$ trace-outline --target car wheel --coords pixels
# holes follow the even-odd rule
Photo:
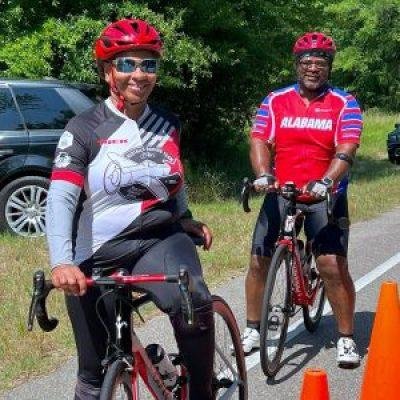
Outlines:
[[[16,235],[27,237],[37,237],[45,235],[45,211],[48,191],[50,180],[44,177],[26,176],[17,179],[11,182],[2,189],[0,193],[0,229]]]

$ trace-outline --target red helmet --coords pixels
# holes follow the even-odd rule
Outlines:
[[[137,19],[124,19],[115,22],[106,27],[101,34],[99,39],[96,40],[95,47],[95,56],[97,60],[101,60],[103,61],[113,59],[118,53],[135,49],[140,49],[149,50],[161,55],[163,44],[159,34],[154,27],[144,21]]]
[[[320,32],[309,32],[298,38],[293,48],[293,53],[296,55],[301,55],[308,52],[313,51],[319,51],[327,54],[333,57],[336,52],[336,46],[332,38]]]

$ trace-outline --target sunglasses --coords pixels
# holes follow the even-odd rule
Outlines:
[[[316,61],[308,60],[303,60],[299,62],[299,64],[303,70],[308,70],[313,66],[314,66],[318,69],[316,70],[323,70],[329,68],[330,64],[328,61],[324,61],[320,60]]]
[[[112,61],[112,62],[115,67],[117,72],[126,73],[131,73],[135,71],[139,67],[143,73],[155,74],[159,68],[159,60],[155,58],[144,59],[140,61],[138,61],[132,58],[126,57],[119,57]]]

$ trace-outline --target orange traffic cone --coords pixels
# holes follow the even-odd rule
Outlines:
[[[400,346],[399,342],[400,328],[400,306],[397,283],[392,281],[382,283],[372,332],[367,361],[365,369],[361,393],[361,400],[390,400],[399,399],[400,359]]]
[[[325,371],[321,369],[306,369],[304,377],[301,395],[301,400],[329,400],[329,395],[327,375]]]

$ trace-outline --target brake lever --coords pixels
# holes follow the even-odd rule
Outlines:
[[[34,319],[34,311],[36,308],[37,301],[37,297],[34,295],[32,295],[31,303],[30,304],[28,317],[27,328],[28,331],[32,331],[33,327]]]
[[[29,308],[28,321],[27,327],[28,331],[32,331],[38,300],[43,294],[44,286],[44,271],[36,271],[33,276],[33,287],[31,303]]]
[[[191,294],[191,282],[189,274],[187,270],[182,267],[179,272],[179,286],[181,293],[183,301],[184,313],[185,320],[188,325],[192,326],[194,323],[194,316],[192,299]]]
[[[253,190],[253,186],[252,182],[250,182],[249,178],[245,177],[243,180],[243,183],[240,195],[240,203],[242,204],[243,210],[247,213],[251,212],[251,210],[249,206],[249,199],[252,188]]]
[[[328,220],[331,224],[333,221],[333,202],[332,193],[332,189],[328,189],[326,197],[327,203],[327,212]]]
[[[27,327],[28,331],[32,331],[33,327],[34,320],[35,316],[41,329],[47,332],[54,330],[58,324],[58,320],[54,318],[49,318],[46,307],[46,300],[48,295],[53,288],[51,281],[46,281],[45,276],[43,271],[35,271],[33,278],[33,291],[31,303],[29,310],[28,321]]]

